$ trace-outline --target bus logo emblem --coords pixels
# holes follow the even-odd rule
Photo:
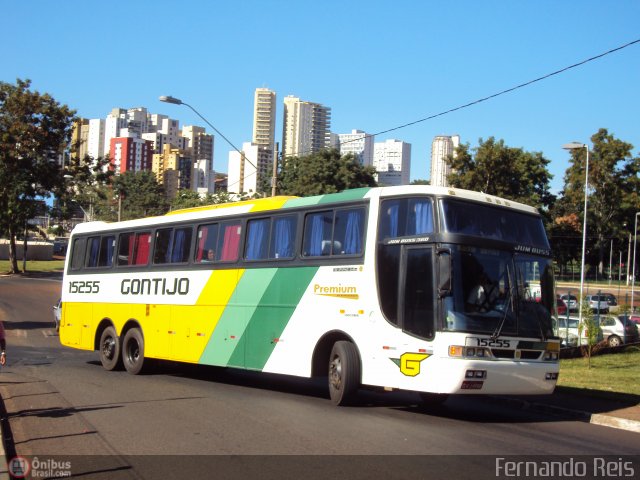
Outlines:
[[[400,370],[404,375],[413,377],[419,375],[420,373],[421,362],[430,356],[429,354],[419,353],[412,353],[408,352],[401,355],[399,359],[390,359],[399,366]]]

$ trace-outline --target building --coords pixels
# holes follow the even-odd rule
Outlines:
[[[266,88],[256,88],[254,98],[254,107],[252,143],[270,148],[273,152],[275,144],[276,103],[276,93]]]
[[[331,115],[331,109],[320,104],[301,100],[293,96],[287,96],[284,100],[284,106],[282,150],[285,157],[307,155],[330,147],[331,137],[330,133]]]
[[[354,155],[362,166],[373,166],[374,140],[374,136],[366,134],[364,131],[358,130],[352,130],[352,132],[348,134],[338,134],[338,143],[341,157],[349,153]]]
[[[178,148],[174,148],[169,144],[165,144],[162,153],[152,155],[152,169],[159,184],[163,185],[167,199],[175,198],[177,194],[178,190],[191,188],[193,162],[191,158],[185,155],[184,151]]]
[[[430,181],[431,185],[447,187],[449,186],[447,179],[448,175],[452,172],[446,161],[447,156],[455,156],[455,151],[460,143],[460,138],[458,134],[451,136],[435,136],[432,143],[431,162],[431,172]]]
[[[111,139],[109,154],[111,164],[116,174],[128,172],[148,171],[152,170],[153,150],[153,142],[139,138],[131,137],[117,137]]]
[[[79,118],[73,125],[70,154],[71,158],[83,159],[88,153],[89,134],[90,130],[88,119]]]
[[[392,139],[374,144],[374,154],[373,165],[377,172],[377,180],[379,185],[384,186],[391,186],[406,185],[410,183],[411,144],[399,140]]]
[[[192,173],[191,188],[202,194],[213,193],[215,190],[215,180],[213,159],[214,143],[214,139],[213,135],[207,133],[203,127],[195,126],[186,126],[182,128],[182,140],[185,152],[193,159],[193,168]]]
[[[89,119],[89,128],[87,148],[87,153],[92,159],[97,159],[105,156],[106,154],[104,146],[106,122],[104,119]]]
[[[249,142],[245,142],[242,147],[242,152],[233,151],[229,152],[228,179],[227,191],[230,193],[242,194],[242,193],[251,195],[262,191],[268,187],[271,174],[270,168],[274,159],[274,154],[268,147]]]

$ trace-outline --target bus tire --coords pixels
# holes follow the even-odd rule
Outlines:
[[[118,369],[121,367],[121,348],[120,341],[113,326],[108,326],[101,334],[99,346],[100,360],[104,369],[110,371]]]
[[[340,406],[351,405],[355,403],[357,396],[357,391],[360,384],[360,371],[361,369],[359,356],[356,348],[354,344],[348,341],[337,341],[332,348],[329,361],[328,381],[330,397],[333,404]]]
[[[125,334],[122,346],[122,358],[125,369],[129,374],[136,375],[142,372],[144,363],[144,340],[141,331],[137,328],[132,328]]]
[[[440,405],[448,399],[449,395],[447,394],[430,393],[424,392],[420,392],[420,396],[423,406],[427,407]]]

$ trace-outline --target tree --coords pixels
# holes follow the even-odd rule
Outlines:
[[[337,149],[328,149],[308,155],[299,157],[289,157],[285,159],[284,164],[278,178],[280,193],[287,195],[308,196],[340,192],[347,189],[376,186],[374,167],[363,167],[351,153],[341,157]]]
[[[414,185],[430,185],[430,180],[422,179],[417,179],[415,180],[414,180],[409,184]]]
[[[169,206],[163,187],[158,183],[154,174],[149,171],[140,171],[136,172],[126,172],[118,176],[114,176],[113,187],[113,194],[109,198],[116,198],[119,193],[120,201],[121,220],[133,219],[165,214],[168,210]],[[110,207],[108,211],[114,211]]]
[[[593,265],[597,263],[599,273],[603,274],[605,253],[609,248],[611,238],[624,238],[626,229],[633,224],[635,214],[640,208],[639,190],[640,186],[640,159],[631,155],[633,145],[617,139],[605,129],[601,129],[591,137],[592,147],[589,156],[589,165],[587,221],[588,246],[587,250],[588,256],[587,261]],[[581,237],[584,209],[586,152],[584,148],[571,151],[571,163],[565,174],[562,195],[554,211],[555,218],[566,218],[572,214],[579,217],[579,223],[572,226],[576,238]],[[582,251],[580,246],[576,245],[578,252]],[[567,224],[563,222],[562,227],[566,228]]]
[[[23,229],[27,221],[33,214],[37,199],[45,197],[55,190],[60,188],[64,181],[63,175],[58,160],[69,143],[75,112],[66,106],[60,104],[49,95],[30,90],[31,81],[17,79],[16,85],[0,82],[0,229],[9,234],[11,273],[19,273],[16,251],[16,233]]]
[[[469,144],[462,144],[456,150],[456,156],[450,156],[446,161],[453,171],[448,177],[450,186],[478,191],[516,201],[533,206],[543,211],[548,209],[554,202],[554,197],[550,192],[550,181],[552,177],[546,166],[551,162],[539,152],[527,152],[520,148],[507,147],[502,140],[497,141],[491,136],[486,142],[480,138],[478,147],[471,154]]]

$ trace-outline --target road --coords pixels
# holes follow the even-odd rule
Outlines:
[[[640,455],[640,434],[588,424],[574,419],[524,411],[494,399],[479,397],[452,398],[441,406],[425,410],[415,394],[363,392],[362,406],[338,409],[329,402],[324,382],[233,370],[165,363],[159,365],[148,375],[137,376],[102,370],[97,354],[61,347],[53,327],[51,307],[59,296],[60,281],[51,279],[0,277],[0,282],[0,317],[4,316],[8,339],[8,364],[1,373],[0,390],[8,416],[5,438],[9,437],[8,454],[57,458],[72,455],[73,468],[82,471],[86,478],[199,478],[215,471],[224,473],[226,478],[244,478],[254,474],[264,478],[380,478],[406,478],[421,471],[422,478],[441,478],[455,470],[457,478],[495,478],[496,456],[549,456]]]

